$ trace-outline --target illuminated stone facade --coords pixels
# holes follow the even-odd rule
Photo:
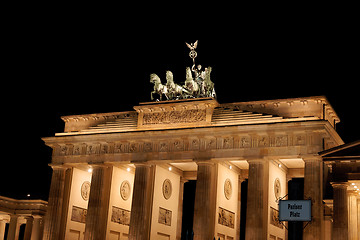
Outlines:
[[[21,239],[38,240],[42,239],[43,230],[44,216],[46,212],[47,206],[47,202],[42,200],[18,200],[1,196],[0,197],[0,240],[5,239],[10,240]]]
[[[325,97],[314,97],[219,104],[214,98],[204,98],[142,103],[134,107],[135,111],[69,116],[62,117],[65,123],[65,131],[43,139],[53,150],[52,164],[53,174],[49,199],[49,205],[44,228],[44,239],[180,239],[181,231],[184,183],[190,180],[197,180],[196,185],[193,232],[195,239],[238,239],[244,230],[247,239],[286,239],[286,228],[277,221],[278,199],[287,195],[287,182],[293,178],[304,178],[304,197],[313,199],[312,221],[303,232],[304,239],[324,239],[326,231],[331,231],[324,216],[323,193],[323,162],[319,152],[343,144],[334,127],[340,120]],[[241,185],[247,178],[248,184],[246,219],[246,227],[241,231]]]

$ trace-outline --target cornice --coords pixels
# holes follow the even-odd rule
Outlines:
[[[51,137],[45,137],[41,139],[50,147],[60,144],[67,144],[83,142],[103,142],[119,140],[134,140],[134,141],[147,139],[148,140],[162,138],[167,139],[177,137],[185,137],[190,136],[205,135],[209,137],[218,135],[239,134],[249,135],[258,134],[262,135],[265,134],[271,134],[301,131],[312,131],[326,133],[326,132],[330,133],[340,141],[342,141],[335,131],[327,121],[321,120],[310,120],[312,121],[300,122],[287,122],[263,124],[253,124],[237,126],[215,126],[199,127],[176,129],[166,129],[146,130],[142,130],[130,132],[122,132],[90,134],[84,135],[67,135]]]

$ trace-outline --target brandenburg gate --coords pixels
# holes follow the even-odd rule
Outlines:
[[[151,79],[154,85],[153,99],[158,95],[165,95],[168,100],[140,103],[133,111],[64,116],[65,127],[64,132],[56,133],[54,137],[43,138],[44,142],[53,149],[52,164],[53,172],[47,211],[44,226],[44,239],[133,239],[142,240],[181,239],[184,187],[187,181],[196,179],[195,201],[193,221],[193,239],[202,240],[224,239],[229,240],[239,239],[244,230],[246,239],[286,239],[286,228],[276,220],[278,213],[278,202],[280,198],[286,199],[288,182],[294,178],[304,178],[304,199],[312,199],[312,220],[303,231],[303,239],[324,239],[324,231],[327,221],[324,217],[323,192],[323,164],[318,152],[343,144],[334,127],[340,120],[327,99],[322,96],[220,104],[216,99],[214,89],[210,79],[211,67],[201,71],[201,66],[191,68],[187,69],[187,78],[183,87],[172,82],[172,73],[167,73],[168,85],[162,85],[158,76],[152,74]],[[242,197],[242,181],[247,181],[247,198]],[[241,214],[242,201],[246,201],[246,212]],[[241,223],[241,216],[244,214],[246,222]],[[193,51],[197,47],[192,44],[189,48]],[[182,87],[177,93],[174,87]],[[197,81],[198,89],[192,88]]]

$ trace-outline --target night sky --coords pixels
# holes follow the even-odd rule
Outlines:
[[[215,24],[201,22],[193,25],[160,27],[157,23],[143,21],[141,25],[129,25],[131,21],[124,22],[120,17],[114,22],[107,19],[100,21],[90,21],[78,18],[71,18],[67,15],[58,19],[49,17],[30,23],[24,22],[10,35],[5,54],[6,62],[3,66],[6,72],[7,85],[3,80],[2,95],[2,126],[5,133],[0,178],[0,195],[17,198],[25,198],[29,192],[32,199],[42,199],[47,200],[51,177],[51,168],[47,166],[51,160],[51,149],[45,146],[41,138],[52,136],[57,132],[63,132],[64,123],[59,117],[65,115],[127,111],[140,102],[150,101],[150,93],[153,87],[149,80],[150,73],[155,73],[165,82],[165,71],[172,70],[175,83],[185,82],[185,68],[192,65],[185,42],[193,42],[199,40],[196,63],[213,68],[211,78],[214,83],[219,103],[326,95],[341,120],[336,129],[346,143],[359,139],[360,133],[356,120],[359,115],[359,50],[355,32],[347,21],[316,19],[316,21],[284,20],[273,22],[268,20],[258,23],[231,20],[231,24]]]

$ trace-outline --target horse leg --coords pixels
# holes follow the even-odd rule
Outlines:
[[[153,94],[157,92],[154,91],[152,92],[151,93],[151,100],[154,100],[153,95]]]

